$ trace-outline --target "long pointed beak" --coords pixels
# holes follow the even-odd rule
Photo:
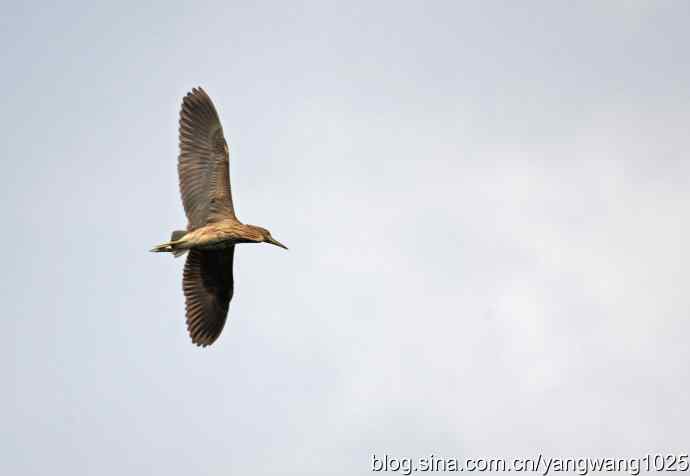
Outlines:
[[[276,240],[272,238],[270,238],[266,240],[266,242],[282,248],[287,250],[288,248],[284,245]]]

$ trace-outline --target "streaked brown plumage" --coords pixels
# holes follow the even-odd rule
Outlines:
[[[178,160],[178,168],[180,192],[188,222],[187,231],[174,231],[170,241],[154,247],[151,252],[171,252],[177,257],[189,251],[183,274],[183,290],[185,295],[187,328],[193,342],[200,346],[210,345],[218,338],[226,321],[229,304],[233,294],[233,265],[235,244],[265,242],[288,249],[272,237],[269,231],[260,227],[241,223],[236,217],[232,200],[229,175],[229,150],[217,112],[210,98],[202,88],[195,88],[184,97],[180,114],[179,127],[180,154]]]

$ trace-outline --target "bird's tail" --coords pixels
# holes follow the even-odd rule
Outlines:
[[[177,230],[172,232],[170,241],[156,246],[149,251],[154,252],[171,252],[175,258],[184,255],[187,251],[187,249],[181,249],[176,247],[187,232],[181,230]]]

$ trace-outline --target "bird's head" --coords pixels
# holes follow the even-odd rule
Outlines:
[[[255,242],[264,242],[272,244],[278,246],[287,250],[288,248],[284,245],[272,237],[270,231],[264,228],[256,226],[251,226],[256,233],[256,237]]]

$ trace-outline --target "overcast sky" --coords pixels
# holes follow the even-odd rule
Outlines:
[[[648,452],[687,452],[690,439],[690,209],[690,60],[690,3],[682,1],[464,2],[111,2],[12,2],[3,6],[0,28],[2,110],[0,114],[4,271],[0,276],[4,326],[0,338],[0,372],[6,384],[0,394],[1,475],[172,475],[369,474],[371,453],[416,457],[432,454],[450,457],[532,456],[643,456]],[[290,251],[266,245],[239,245],[235,261],[235,294],[224,333],[210,349],[195,348],[186,333],[181,278],[184,261],[146,251],[186,224],[176,182],[177,120],[182,95],[199,84],[212,96],[231,144],[231,170],[235,206],[241,221],[267,227]]]

